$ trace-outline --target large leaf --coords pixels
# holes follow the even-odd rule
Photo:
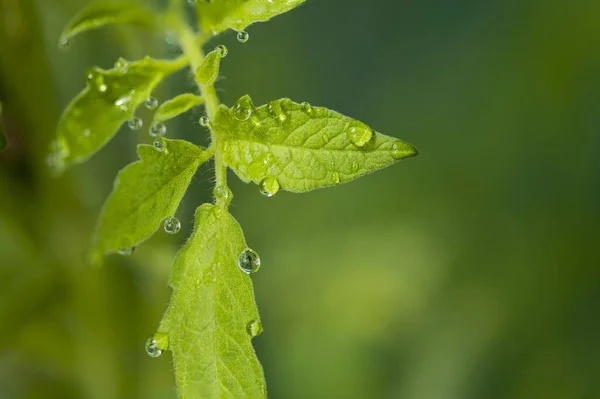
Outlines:
[[[149,29],[154,28],[157,24],[157,19],[155,14],[147,8],[137,2],[123,1],[97,1],[90,4],[84,8],[71,19],[61,34],[60,43],[65,44],[74,36],[85,31],[94,29],[111,24],[127,24]]]
[[[178,391],[180,399],[213,398],[264,398],[267,392],[262,369],[250,340],[261,331],[259,315],[254,297],[251,279],[236,264],[239,256],[246,247],[245,239],[240,225],[228,212],[213,205],[205,204],[196,210],[194,232],[177,256],[172,271],[170,281],[173,292],[169,307],[160,325],[157,342],[159,349],[171,349],[173,356]]]
[[[64,112],[58,125],[53,158],[55,168],[59,171],[68,164],[84,161],[106,144],[114,135],[122,124],[132,118],[137,107],[145,100],[160,81],[168,74],[174,72],[181,67],[180,63],[159,61],[147,57],[140,61],[129,63],[125,71],[121,61],[121,67],[109,70],[94,68],[88,72],[86,88],[72,100]]]
[[[149,145],[139,145],[138,150],[140,160],[124,168],[116,178],[113,191],[106,201],[96,231],[92,260],[96,263],[100,260],[103,254],[131,249],[152,235],[166,218],[173,216],[189,184],[199,165],[207,159],[209,155],[207,151],[186,141],[158,139],[164,141],[164,149],[161,151]]]
[[[284,98],[256,108],[248,96],[241,98],[232,109],[221,106],[211,127],[217,136],[222,159],[244,181],[262,184],[265,194],[272,194],[280,188],[293,192],[304,192],[349,181],[418,154],[416,148],[400,140],[375,132],[365,124],[325,108],[313,107],[306,103],[298,104]]]
[[[256,22],[264,22],[278,15],[289,11],[303,3],[306,0],[214,0],[209,2],[203,1],[197,1],[197,11],[201,27],[204,31],[217,33],[231,28],[238,31],[242,31],[248,26]]]

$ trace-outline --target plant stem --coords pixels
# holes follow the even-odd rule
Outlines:
[[[191,70],[194,75],[196,71],[201,65],[204,58],[204,54],[202,47],[206,39],[201,40],[187,24],[180,18],[178,22],[178,39],[185,55],[189,60]],[[220,103],[213,84],[197,84],[205,103],[206,112],[209,120],[213,121]],[[217,144],[217,138],[211,130],[211,138],[212,144],[215,148],[215,158],[214,156],[216,179],[216,186],[227,187],[227,168],[222,161],[220,153]],[[216,204],[226,209],[228,205],[224,198],[219,197]]]

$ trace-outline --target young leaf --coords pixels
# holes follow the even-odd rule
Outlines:
[[[131,249],[152,235],[166,218],[173,216],[191,180],[199,165],[210,157],[210,153],[206,150],[186,141],[159,139],[164,141],[163,149],[159,150],[149,145],[138,145],[139,161],[125,167],[116,178],[113,191],[105,202],[96,230],[92,261],[98,264],[103,254]]]
[[[137,107],[144,101],[163,78],[181,67],[178,63],[173,62],[159,61],[147,57],[142,60],[129,63],[126,73],[121,69],[104,70],[97,68],[92,68],[87,75],[87,87],[74,98],[65,110],[57,127],[57,141],[62,149],[58,152],[54,151],[55,168],[59,171],[67,164],[72,163],[83,162],[107,143],[114,135],[123,123],[132,118]]]
[[[261,332],[259,315],[254,297],[251,279],[237,265],[238,258],[247,246],[240,225],[229,213],[214,205],[204,204],[196,210],[194,232],[177,256],[171,273],[170,282],[173,292],[169,307],[161,322],[157,336],[168,337],[168,344],[163,347],[172,351],[179,399],[212,398],[262,398],[267,397],[263,371],[251,343],[251,338]]]
[[[215,0],[210,2],[201,1],[197,2],[197,12],[202,30],[216,33],[224,31],[231,28],[237,31],[242,31],[248,26],[256,22],[265,22],[278,15],[289,11],[303,3],[306,0]]]
[[[201,85],[213,84],[219,73],[221,60],[227,53],[227,49],[223,46],[219,46],[214,50],[207,54],[202,63],[198,68],[195,74],[195,78],[197,83]]]
[[[279,188],[293,192],[304,192],[349,181],[418,154],[415,147],[397,139],[375,132],[365,124],[325,108],[314,107],[306,103],[298,104],[284,98],[256,108],[248,96],[243,96],[232,109],[221,106],[211,127],[218,139],[219,151],[223,160],[243,181],[261,184],[264,194],[273,195]]]
[[[156,123],[160,123],[172,119],[181,114],[186,112],[196,106],[202,104],[205,100],[201,97],[190,93],[186,93],[177,96],[163,103],[157,110],[154,116],[153,121]]]
[[[96,1],[84,8],[72,18],[62,32],[59,43],[66,44],[73,37],[82,32],[94,29],[111,24],[121,24],[134,25],[143,28],[151,29],[155,27],[157,23],[156,15],[150,10],[138,3],[126,1]]]

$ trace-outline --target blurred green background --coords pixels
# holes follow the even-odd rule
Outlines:
[[[299,9],[249,29],[250,41],[242,46],[231,32],[210,42],[229,46],[218,87],[226,105],[248,92],[258,105],[283,96],[331,108],[371,124],[375,129],[417,145],[422,155],[347,185],[303,195],[282,193],[270,199],[261,196],[256,187],[232,179],[235,196],[232,211],[244,227],[248,243],[261,254],[263,269],[253,278],[266,332],[254,340],[265,369],[271,398],[391,398],[414,399],[510,398],[600,398],[600,3],[596,0],[402,0],[374,1],[310,0]],[[135,159],[135,144],[151,140],[145,132],[133,133],[125,128],[90,162],[74,167],[59,179],[51,179],[45,164],[46,151],[62,109],[84,85],[84,71],[93,64],[109,68],[117,57],[174,56],[178,51],[158,35],[124,28],[99,30],[77,38],[66,52],[55,45],[63,25],[87,0],[0,0],[0,98],[4,111],[1,121],[9,136],[9,149],[0,155],[0,398],[175,398],[170,355],[151,360],[144,352],[144,340],[154,332],[170,298],[167,277],[173,256],[190,231],[194,207],[210,200],[212,172],[207,165],[196,177],[178,213],[184,228],[175,238],[159,232],[131,257],[112,256],[102,270],[90,269],[84,261],[96,217],[118,170]],[[197,125],[200,110],[169,123],[169,136],[205,143],[207,133]],[[182,72],[163,83],[156,95],[162,101],[183,90],[194,91],[188,72]]]

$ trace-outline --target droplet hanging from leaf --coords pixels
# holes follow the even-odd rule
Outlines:
[[[249,274],[255,273],[259,270],[261,265],[261,261],[259,256],[257,252],[249,248],[247,248],[241,252],[238,258],[238,266],[244,273]]]
[[[181,228],[181,224],[179,220],[177,218],[173,217],[169,217],[165,220],[164,224],[164,228],[165,232],[172,235],[177,233],[179,232]]]

